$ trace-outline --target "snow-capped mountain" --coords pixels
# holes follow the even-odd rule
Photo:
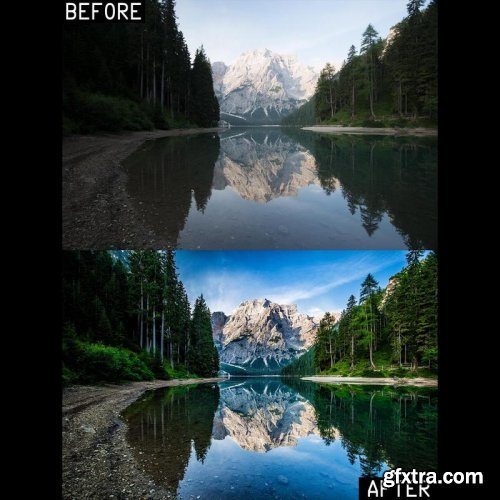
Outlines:
[[[246,52],[240,55],[232,64],[228,66],[222,62],[215,62],[212,66],[214,89],[219,100],[221,112],[221,119],[233,124],[279,124],[282,117],[299,107],[313,95],[318,75],[312,67],[303,65],[293,56],[274,53],[267,49]]]
[[[222,370],[232,373],[279,373],[280,369],[307,351],[315,341],[318,325],[312,317],[298,312],[296,305],[280,305],[267,299],[257,299],[242,302],[230,317],[221,312],[213,312],[212,317],[212,328],[214,340],[219,352]]]

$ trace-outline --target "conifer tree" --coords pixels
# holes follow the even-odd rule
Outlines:
[[[349,337],[350,345],[351,369],[353,369],[355,364],[355,330],[352,324],[352,317],[354,313],[354,308],[356,305],[356,298],[351,294],[348,300],[346,308],[345,320],[347,324],[347,333]]]
[[[191,320],[190,337],[190,344],[188,358],[188,362],[189,370],[203,376],[214,376],[217,372],[219,368],[219,359],[217,351],[213,342],[211,320],[211,314],[202,295],[196,299]]]
[[[335,75],[335,67],[328,62],[321,72],[316,86],[315,97],[316,114],[323,118],[333,118],[336,111],[337,101]]]
[[[367,56],[367,75],[369,94],[370,111],[372,118],[375,118],[374,106],[375,92],[375,80],[376,62],[375,45],[379,40],[378,33],[373,26],[369,24],[362,36],[361,49],[360,53],[365,53]]]
[[[354,118],[355,114],[355,63],[356,49],[354,45],[351,45],[348,52],[347,61],[347,66],[349,73],[349,80],[351,92],[350,93],[351,114],[351,118]]]
[[[375,315],[373,297],[378,287],[378,283],[370,272],[366,277],[361,286],[360,297],[359,302],[363,307],[365,319],[364,323],[363,334],[365,341],[368,345],[369,351],[369,358],[371,367],[375,369],[375,365],[373,361],[373,356],[375,337]]]
[[[207,127],[216,126],[219,119],[219,104],[214,92],[211,65],[202,47],[196,51],[191,74],[190,109],[190,115],[193,122],[202,127]]]
[[[332,368],[336,361],[337,353],[337,330],[335,327],[335,320],[334,316],[327,312],[321,320],[317,335],[317,339],[315,345],[315,355],[316,363],[321,369]]]

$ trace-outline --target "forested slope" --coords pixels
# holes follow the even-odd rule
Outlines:
[[[219,358],[212,339],[211,314],[202,295],[198,297],[192,309],[183,285],[177,275],[174,251],[123,251],[119,252],[91,251],[79,251],[63,253],[63,379],[65,383],[91,383],[105,381],[136,380],[177,377],[190,375],[213,376],[219,371]]]
[[[355,45],[351,46],[341,67],[337,68],[327,63],[320,74],[313,99],[283,119],[281,124],[288,126],[323,124],[336,124],[373,127],[396,126],[433,126],[437,125],[438,105],[438,73],[437,0],[433,0],[423,9],[424,0],[411,0],[408,4],[408,15],[393,28],[385,40],[381,39],[374,26],[369,24],[362,36],[358,50]]]
[[[141,130],[155,128],[169,128],[189,125],[203,127],[215,126],[219,119],[219,106],[213,90],[211,66],[202,46],[197,50],[193,62],[183,35],[177,24],[174,0],[146,0],[146,23],[65,23],[63,29],[63,128],[66,133],[78,132],[85,133],[101,130]]]
[[[438,364],[438,307],[437,276],[438,270],[437,255],[432,252],[422,259],[422,251],[410,251],[407,256],[407,266],[390,279],[386,288],[382,290],[373,274],[368,274],[361,286],[358,298],[351,294],[338,322],[327,312],[322,319],[315,344],[309,351],[282,371],[283,375],[306,375],[323,374],[382,377],[395,376],[436,375]]]

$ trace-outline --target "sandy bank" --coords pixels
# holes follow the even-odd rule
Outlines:
[[[399,385],[416,386],[437,387],[438,383],[437,379],[421,378],[382,378],[360,377],[346,377],[324,376],[314,376],[310,377],[302,377],[302,379],[320,383],[345,384],[383,385]]]
[[[174,498],[173,492],[158,488],[142,471],[132,457],[132,452],[125,438],[126,425],[119,417],[120,412],[143,394],[146,390],[197,383],[215,383],[222,379],[211,378],[207,379],[195,379],[128,383],[121,385],[89,386],[74,386],[63,390],[62,425],[62,482],[63,498],[68,499],[100,498],[145,499]]]
[[[144,227],[141,214],[137,212],[126,191],[126,173],[120,163],[146,141],[166,137],[218,132],[218,127],[208,129],[185,129],[126,132],[117,134],[79,135],[63,138],[62,149],[62,225],[63,249],[75,249],[150,248],[157,249],[166,247],[169,242],[156,240]]]
[[[303,127],[302,130],[307,130],[317,132],[333,134],[344,134],[379,135],[412,136],[437,136],[438,132],[437,129],[425,128],[381,128],[359,127],[324,126],[314,126],[310,127]]]

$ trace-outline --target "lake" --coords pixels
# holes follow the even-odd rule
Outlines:
[[[326,385],[289,378],[270,377],[266,378],[234,378],[218,383],[182,386],[150,391],[124,411],[123,417],[127,424],[127,439],[133,450],[134,457],[149,478],[182,499],[199,498],[221,499],[246,498],[330,498],[354,500],[358,498],[358,477],[380,475],[388,468],[437,470],[437,388],[346,385]]]
[[[437,139],[433,137],[401,137],[319,134],[314,132],[274,127],[234,128],[218,133],[208,133],[148,141],[123,163],[127,173],[127,191],[145,227],[155,239],[166,241],[170,246],[182,249],[393,249],[419,248],[435,249],[437,241]]]

